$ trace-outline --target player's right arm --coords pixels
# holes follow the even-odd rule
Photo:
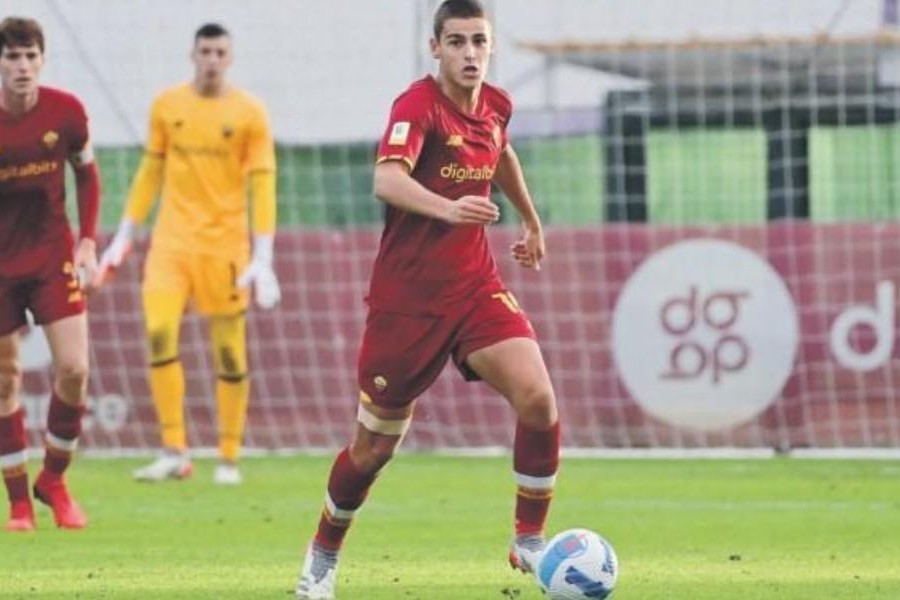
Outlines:
[[[429,190],[423,186],[410,175],[408,164],[399,160],[387,160],[377,163],[374,174],[374,194],[381,200],[399,209],[437,219],[453,224],[491,224],[499,219],[499,207],[487,198],[478,196],[465,196],[453,201]]]
[[[161,189],[165,165],[166,134],[160,99],[156,99],[151,110],[150,131],[144,154],[132,182],[124,213],[116,233],[100,260],[99,271],[99,283],[103,283],[112,271],[119,267],[130,252],[132,245],[132,240],[136,227],[145,221]]]

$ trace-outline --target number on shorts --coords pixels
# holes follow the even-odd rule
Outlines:
[[[521,309],[516,299],[512,293],[507,291],[492,294],[492,298],[500,300],[512,313],[517,314],[521,312]]]

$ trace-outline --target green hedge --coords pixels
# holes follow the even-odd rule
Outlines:
[[[647,186],[648,222],[670,224],[707,223],[764,223],[767,217],[767,145],[765,131],[754,129],[735,129],[731,130],[652,130],[647,137]]]
[[[900,216],[900,125],[886,126],[828,127],[813,128],[810,132],[810,218],[818,222],[847,221],[895,220]]]
[[[513,143],[522,164],[528,184],[543,221],[548,224],[585,225],[602,222],[605,212],[605,156],[602,138],[596,135],[517,140]],[[504,221],[512,211],[507,209],[504,213]]]
[[[763,223],[766,219],[767,193],[766,137],[761,128],[723,130],[651,130],[647,137],[646,178],[648,222],[671,224],[710,223]],[[900,126],[812,128],[809,139],[810,189],[810,217],[816,221],[894,219],[900,216]],[[374,142],[336,145],[277,147],[279,225],[340,227],[381,223],[382,205],[371,196],[371,180],[376,148]],[[594,224],[603,222],[605,199],[605,161],[603,139],[598,135],[520,139],[515,144],[540,213],[546,224]],[[119,219],[130,182],[140,158],[140,148],[99,148],[98,158],[103,178],[104,198],[101,215],[104,228],[113,228]],[[514,222],[516,218],[510,206],[500,198],[504,222]]]
[[[347,145],[319,147],[277,147],[278,178],[278,225],[342,225],[377,222],[380,218],[380,207],[371,196],[371,174],[374,161],[374,145]],[[102,225],[107,228],[114,227],[121,215],[131,181],[141,156],[141,148],[100,148],[97,153],[103,181]]]
[[[278,172],[278,225],[337,226],[376,224],[381,222],[383,205],[372,197],[372,175],[376,147],[374,143],[310,146],[279,146],[277,150]],[[545,222],[567,224],[600,222],[603,212],[602,144],[597,137],[580,136],[575,138],[557,138],[521,141],[516,144],[528,181]],[[120,218],[131,180],[141,157],[140,147],[100,148],[97,153],[103,180],[102,226],[112,229]],[[513,211],[503,202],[505,220],[513,220]]]

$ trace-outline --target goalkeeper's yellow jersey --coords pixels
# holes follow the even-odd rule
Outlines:
[[[274,144],[264,104],[249,93],[233,87],[222,96],[212,98],[200,96],[189,83],[166,90],[154,100],[151,112],[150,135],[146,146],[147,160],[163,159],[161,203],[151,242],[156,247],[226,257],[243,256],[249,253],[248,180],[253,172],[275,170]],[[129,206],[143,203],[136,197],[141,190],[132,190]]]

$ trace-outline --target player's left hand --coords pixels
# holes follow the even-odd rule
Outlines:
[[[254,260],[238,279],[236,284],[243,289],[253,284],[256,302],[259,307],[265,310],[273,308],[278,304],[281,298],[280,286],[275,273],[271,265]]]
[[[513,257],[520,266],[540,271],[540,262],[544,257],[546,252],[542,229],[539,227],[530,227],[526,226],[522,237],[511,245],[510,249]]]
[[[90,293],[96,289],[94,283],[97,277],[98,265],[96,251],[96,242],[92,239],[84,238],[79,241],[75,249],[73,263],[76,275],[83,291]]]

